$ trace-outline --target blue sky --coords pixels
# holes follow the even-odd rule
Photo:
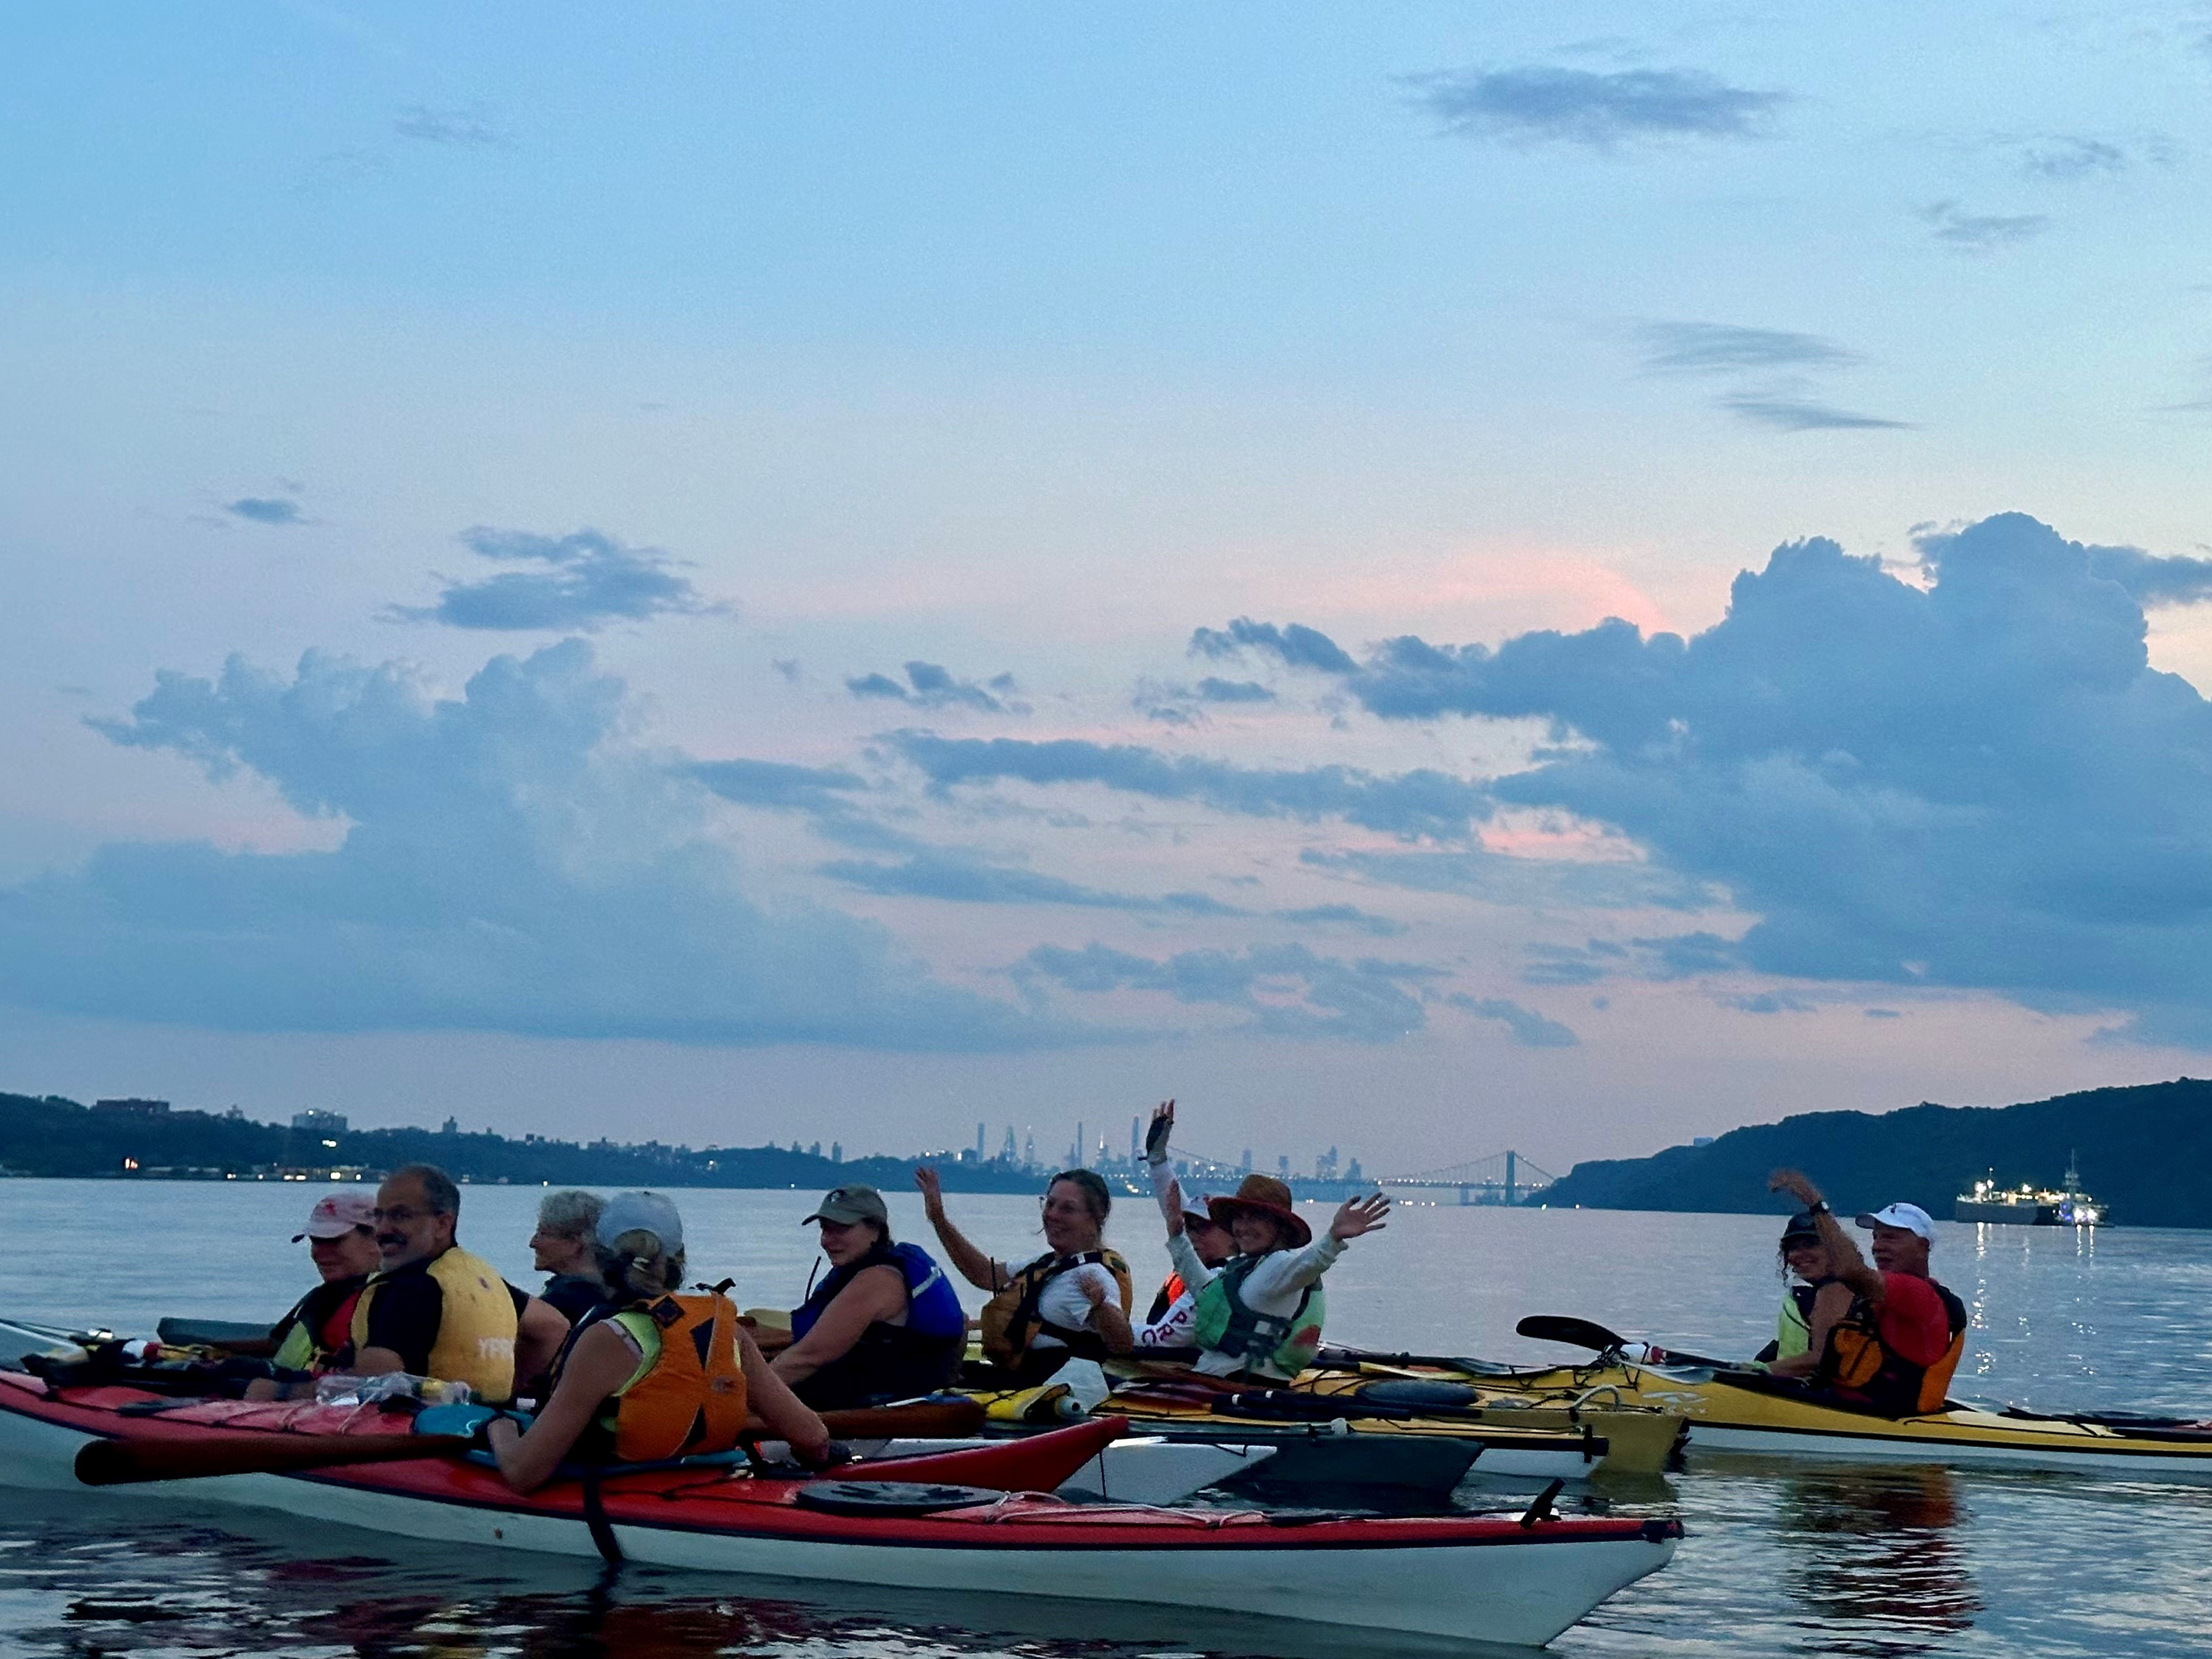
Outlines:
[[[1177,1092],[1201,1144],[1358,1150],[1372,1167],[1423,1167],[1515,1146],[1551,1168],[1810,1108],[1990,1101],[2201,1070],[2212,1034],[2205,441],[2212,433],[2212,11],[2201,5],[1921,9],[1133,7],[1091,16],[1027,8],[371,9],[306,3],[19,19],[0,167],[0,491],[10,603],[0,609],[0,1086],[580,1132],[907,1147],[1034,1124],[1043,1146]]]

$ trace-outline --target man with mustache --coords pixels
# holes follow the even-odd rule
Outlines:
[[[543,1375],[566,1334],[568,1322],[557,1311],[505,1281],[494,1267],[455,1243],[460,1194],[452,1179],[434,1166],[416,1164],[394,1171],[379,1188],[374,1217],[381,1267],[363,1288],[352,1316],[353,1371],[366,1376],[399,1372],[467,1383],[477,1401],[497,1405],[512,1400],[517,1379]]]

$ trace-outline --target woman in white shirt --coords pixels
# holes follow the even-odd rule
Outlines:
[[[1346,1200],[1319,1241],[1293,1207],[1286,1185],[1263,1175],[1248,1175],[1234,1196],[1210,1198],[1209,1212],[1232,1236],[1238,1253],[1218,1269],[1203,1262],[1189,1238],[1182,1205],[1159,1176],[1174,1122],[1175,1103],[1170,1100],[1157,1109],[1148,1144],[1154,1169],[1154,1185],[1167,1225],[1169,1250],[1174,1267],[1195,1297],[1191,1335],[1200,1352],[1194,1368],[1203,1374],[1275,1383],[1291,1380],[1318,1352],[1326,1305],[1320,1280],[1351,1239],[1387,1226],[1388,1198],[1381,1194]]]
[[[1068,1170],[1052,1177],[1042,1201],[1042,1225],[1047,1252],[1017,1268],[975,1247],[945,1216],[937,1171],[924,1164],[915,1171],[928,1218],[951,1264],[970,1284],[993,1293],[981,1316],[982,1346],[994,1374],[975,1381],[1026,1386],[1046,1380],[1072,1357],[1098,1359],[1130,1351],[1134,1340],[1127,1316],[1131,1297],[1129,1269],[1121,1256],[1103,1245],[1103,1229],[1112,1202],[1102,1178],[1089,1170]]]

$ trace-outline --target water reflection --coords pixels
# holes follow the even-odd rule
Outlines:
[[[1954,1475],[1945,1468],[1908,1467],[1897,1468],[1825,1469],[1782,1476],[1777,1516],[1778,1536],[1790,1563],[1793,1594],[1836,1638],[1835,1653],[1902,1656],[1930,1651],[1949,1633],[1971,1629],[1982,1608],[1970,1565],[1955,1534],[1963,1513]]]

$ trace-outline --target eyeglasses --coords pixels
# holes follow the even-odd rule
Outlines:
[[[435,1217],[447,1212],[433,1210],[418,1210],[404,1206],[389,1208],[376,1207],[372,1212],[373,1218],[379,1224],[406,1225],[417,1219]]]

